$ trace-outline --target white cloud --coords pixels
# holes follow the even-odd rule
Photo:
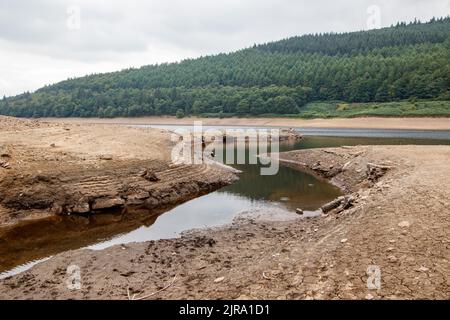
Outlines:
[[[253,44],[271,41],[299,34],[333,31],[338,32],[366,29],[367,9],[370,5],[378,5],[381,10],[381,25],[386,26],[401,21],[409,21],[415,18],[427,20],[434,16],[442,16],[450,14],[449,0],[412,1],[408,0],[391,1],[387,0],[343,0],[335,3],[323,0],[310,1],[304,0],[189,0],[152,0],[148,1],[132,0],[123,1],[113,0],[2,0],[0,4],[0,94],[12,95],[28,90],[32,91],[46,84],[89,73],[111,71],[154,63],[175,61],[190,57],[236,50]],[[67,27],[67,8],[77,5],[80,9],[80,30],[72,30]]]

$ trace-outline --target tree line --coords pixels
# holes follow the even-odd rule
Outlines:
[[[414,22],[377,30],[340,34],[308,35],[256,46],[233,53],[190,59],[177,63],[146,66],[138,69],[129,69],[118,72],[92,75],[68,80],[42,88],[33,93],[28,92],[0,100],[0,114],[27,117],[107,117],[124,116],[212,114],[219,115],[295,114],[307,103],[313,101],[382,102],[415,99],[450,100],[450,18],[432,19],[426,23]]]

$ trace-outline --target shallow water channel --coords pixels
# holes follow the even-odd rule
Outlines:
[[[264,212],[266,218],[279,219],[298,218],[294,210],[299,207],[306,211],[306,216],[317,215],[319,207],[337,197],[341,193],[336,187],[307,173],[281,166],[277,174],[272,176],[260,176],[260,165],[232,165],[241,172],[239,181],[231,185],[209,194],[184,203],[165,212],[152,213],[144,212],[137,215],[135,219],[122,221],[114,214],[97,217],[92,226],[87,226],[75,217],[63,223],[44,223],[9,235],[7,239],[0,239],[0,278],[19,273],[39,262],[57,253],[78,248],[103,249],[114,245],[177,237],[184,231],[197,228],[220,226],[232,222],[235,217],[242,215],[257,215]],[[367,130],[310,129],[299,131],[305,135],[304,139],[295,142],[280,144],[280,151],[285,151],[312,148],[359,145],[397,145],[408,144],[429,145],[450,144],[450,132],[444,131]],[[174,129],[174,126],[153,126],[159,128]],[[205,129],[218,127],[205,127]]]

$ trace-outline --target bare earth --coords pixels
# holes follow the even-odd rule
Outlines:
[[[111,125],[51,124],[5,117],[0,118],[0,273],[18,264],[40,257],[27,255],[25,250],[18,249],[27,247],[49,249],[46,255],[73,248],[70,240],[77,239],[75,248],[87,245],[96,237],[129,231],[143,224],[152,224],[158,215],[167,208],[217,189],[230,183],[236,179],[235,175],[223,168],[210,165],[173,165],[171,161],[171,141],[168,132],[154,129],[137,129]],[[123,214],[110,215],[111,210]],[[117,226],[114,231],[111,225]]]
[[[319,128],[373,129],[397,129],[420,130],[450,130],[450,118],[389,118],[367,117],[344,119],[314,119],[308,120],[302,119],[280,118],[230,118],[226,119],[210,118],[200,118],[192,117],[180,119],[173,117],[141,117],[139,118],[119,118],[109,119],[91,118],[87,119],[73,118],[43,118],[39,121],[50,122],[82,123],[115,124],[135,124],[184,125],[193,125],[193,121],[202,121],[203,125],[225,125],[248,126],[265,126],[288,127]]]
[[[283,164],[312,172],[331,181],[345,190],[347,197],[340,206],[321,217],[280,222],[248,219],[241,219],[226,227],[188,232],[182,238],[118,246],[101,251],[77,250],[59,254],[23,273],[0,281],[0,298],[5,299],[131,299],[332,299],[450,299],[450,293],[450,161],[450,146],[360,146],[329,149],[303,150],[282,154]],[[81,268],[82,290],[68,290],[66,283],[67,279],[66,268],[73,263]],[[367,288],[367,268],[374,265],[381,270],[381,288],[373,290]],[[53,134],[62,131],[62,127],[52,128],[52,140],[58,145],[63,143]],[[85,131],[71,126],[74,134],[81,135]],[[45,132],[49,128],[41,128],[34,132]],[[42,141],[42,148],[52,141]]]

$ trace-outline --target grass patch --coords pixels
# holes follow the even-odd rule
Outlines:
[[[335,102],[313,102],[308,104],[301,108],[298,117],[307,119],[316,118],[347,118],[368,116],[391,117],[450,117],[450,101],[423,101],[413,102],[405,101],[381,103],[347,103],[333,101]]]

